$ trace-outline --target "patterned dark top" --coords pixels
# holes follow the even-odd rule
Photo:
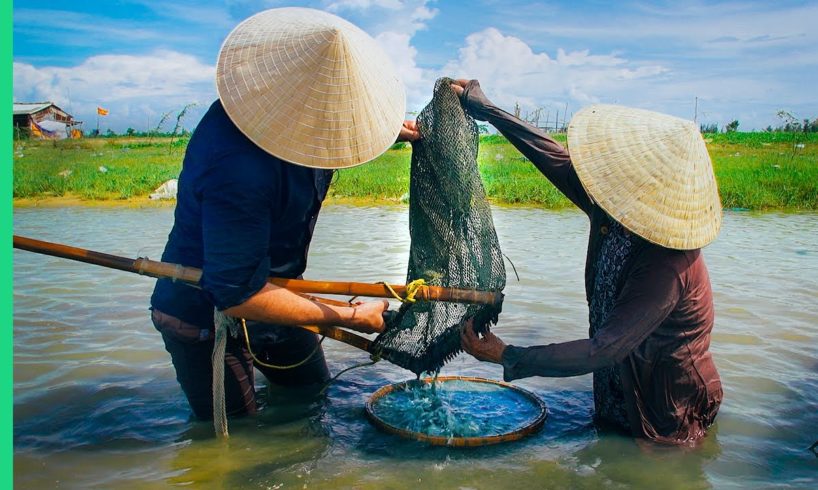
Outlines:
[[[715,418],[722,399],[721,382],[709,349],[714,319],[712,292],[706,267],[700,250],[671,250],[639,239],[633,243],[625,261],[624,244],[618,239],[609,240],[611,220],[586,192],[565,149],[545,133],[497,107],[486,98],[475,80],[466,85],[462,99],[467,109],[476,119],[490,122],[539,170],[590,219],[589,240],[585,271],[586,296],[591,314],[590,338],[528,347],[507,346],[502,357],[505,381],[532,376],[573,376],[597,372],[594,389],[598,418],[621,420],[623,404],[632,435],[671,444],[689,444],[702,438]],[[622,267],[616,271],[607,269],[616,264]],[[594,291],[606,293],[595,298]]]
[[[626,233],[624,227],[613,220],[608,231],[602,241],[596,263],[593,290],[589,305],[590,335],[592,339],[603,328],[608,317],[613,308],[619,293],[623,270],[635,247],[637,237]],[[630,427],[626,411],[624,395],[618,364],[596,370],[593,374],[593,385],[595,413],[598,418],[618,425],[629,431]]]

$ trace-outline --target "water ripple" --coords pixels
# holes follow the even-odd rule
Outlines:
[[[231,421],[231,438],[226,445],[214,439],[210,422],[193,422],[159,335],[150,324],[147,307],[152,279],[20,251],[14,251],[14,415],[15,485],[24,488],[64,486],[79,488],[163,488],[170,484],[226,488],[409,488],[414,487],[529,488],[534,481],[555,487],[718,488],[765,488],[782,484],[804,488],[818,487],[818,460],[805,449],[818,437],[818,249],[818,215],[726,213],[720,239],[703,251],[713,283],[717,311],[712,350],[724,383],[725,399],[716,425],[701,448],[688,452],[647,449],[622,436],[597,432],[592,423],[592,401],[590,376],[562,379],[530,378],[517,383],[544,398],[550,415],[542,431],[518,443],[469,451],[433,448],[378,432],[363,418],[363,403],[379,387],[411,378],[412,374],[385,362],[348,372],[329,388],[326,397],[258,388],[264,407],[259,416]],[[588,222],[580,213],[498,208],[494,212],[500,243],[521,276],[519,281],[509,272],[505,306],[496,333],[509,343],[528,345],[571,340],[588,335],[583,281]],[[329,206],[318,221],[306,278],[403,282],[408,258],[408,218],[405,206],[381,208]],[[173,218],[171,209],[61,209],[17,209],[14,214],[15,233],[121,255],[159,257]],[[461,355],[446,366],[443,374],[502,378],[501,368]],[[333,373],[368,359],[365,354],[343,344],[326,342],[326,353]]]

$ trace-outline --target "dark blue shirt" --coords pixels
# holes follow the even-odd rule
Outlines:
[[[288,163],[269,154],[254,144],[237,129],[217,99],[201,120],[189,142],[179,178],[175,221],[162,256],[163,261],[202,269],[201,290],[166,278],[158,280],[151,299],[152,307],[192,324],[204,327],[213,326],[213,306],[221,310],[243,303],[263,287],[268,276],[297,278],[305,271],[309,243],[321,204],[329,187],[332,171],[318,170]]]

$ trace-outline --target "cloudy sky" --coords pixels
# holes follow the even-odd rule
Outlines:
[[[85,122],[85,129],[95,128],[97,105],[110,110],[99,126],[116,130],[154,128],[162,114],[197,102],[187,121],[194,126],[215,96],[214,67],[221,42],[236,24],[257,11],[282,6],[304,6],[326,10],[352,21],[379,40],[392,58],[407,87],[408,109],[416,112],[429,100],[434,80],[441,76],[479,79],[487,95],[510,112],[518,103],[524,116],[541,108],[542,117],[574,112],[588,104],[600,102],[642,107],[692,119],[722,126],[736,118],[742,131],[780,125],[776,112],[785,109],[801,119],[818,117],[818,1],[635,1],[617,2],[590,0],[523,2],[511,0],[329,0],[284,2],[272,0],[117,0],[82,2],[15,0],[13,17],[14,101],[52,101]]]

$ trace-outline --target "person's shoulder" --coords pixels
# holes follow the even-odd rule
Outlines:
[[[240,132],[222,106],[218,98],[210,107],[198,125],[190,142],[185,157],[185,165],[190,175],[194,177],[200,191],[213,190],[220,192],[230,192],[230,188],[249,192],[267,189],[281,178],[282,161],[274,156],[261,149]]]
[[[191,159],[200,160],[204,157],[205,159],[210,157],[222,147],[225,147],[228,142],[234,138],[231,132],[228,124],[229,120],[218,98],[211,105],[199,122],[194,130],[186,150],[186,159]]]
[[[198,126],[191,141],[192,145],[195,138],[197,144],[206,151],[212,165],[225,165],[229,167],[256,167],[256,170],[272,170],[280,160],[256,145],[234,124],[218,98],[210,107]]]
[[[246,146],[248,144],[253,145],[234,124],[225,110],[220,100],[216,99],[205,114],[198,125],[194,134],[194,139],[197,135],[203,140],[217,146],[221,146],[226,148]]]

